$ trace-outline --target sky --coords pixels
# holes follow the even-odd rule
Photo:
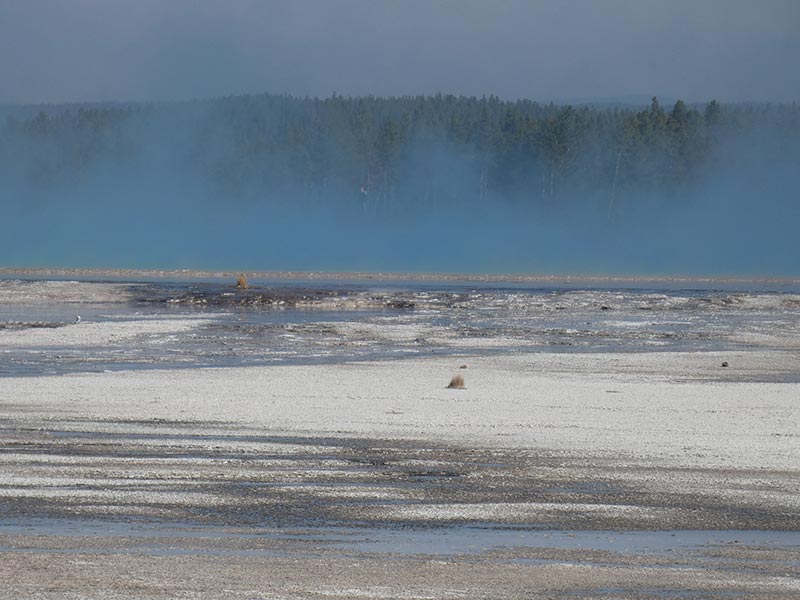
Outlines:
[[[36,103],[181,100],[263,92],[318,96],[341,95],[494,94],[507,99],[526,98],[542,101],[584,101],[656,95],[693,101],[800,101],[800,2],[796,0],[423,0],[227,0],[0,0],[0,103]]]

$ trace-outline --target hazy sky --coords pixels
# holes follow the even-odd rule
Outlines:
[[[389,95],[446,92],[474,95],[494,93],[507,98],[527,97],[539,100],[594,99],[647,94],[697,99],[800,101],[800,0],[397,0],[227,0],[0,0],[0,102],[37,102],[180,99],[263,92],[326,96],[332,93]]]

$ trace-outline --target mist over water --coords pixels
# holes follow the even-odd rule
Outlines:
[[[98,141],[112,149],[74,170],[32,178],[53,162],[42,144],[31,146],[10,137],[4,140],[0,188],[5,225],[0,241],[0,267],[196,268],[202,269],[662,275],[799,276],[800,260],[796,239],[800,215],[800,140],[776,129],[745,130],[720,142],[702,176],[677,189],[622,196],[609,195],[608,182],[600,182],[595,190],[585,188],[550,203],[526,200],[527,190],[507,189],[478,198],[469,186],[477,165],[475,154],[444,144],[413,144],[405,163],[407,182],[401,195],[382,200],[360,192],[357,180],[349,188],[310,193],[303,183],[272,189],[257,169],[243,170],[233,183],[218,173],[218,165],[235,155],[225,127],[205,103],[195,103],[170,111],[138,114],[105,133]],[[435,200],[414,192],[415,176],[444,191]],[[338,150],[323,139],[319,145],[333,156]]]

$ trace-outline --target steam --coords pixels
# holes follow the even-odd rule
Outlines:
[[[300,182],[293,187],[270,188],[263,175],[270,165],[248,165],[236,153],[226,124],[207,102],[134,112],[100,138],[101,151],[84,164],[57,146],[28,146],[20,139],[2,139],[0,195],[5,225],[0,241],[0,266],[29,267],[180,268],[248,270],[296,270],[491,273],[800,276],[800,257],[795,240],[799,223],[800,141],[776,128],[744,131],[720,141],[711,167],[697,180],[677,191],[655,190],[646,197],[619,197],[610,213],[608,207],[608,182],[598,182],[598,189],[584,189],[556,205],[539,202],[525,189],[504,189],[502,194],[478,196],[473,192],[478,154],[460,148],[422,140],[410,145],[404,163],[407,193],[382,200],[360,192],[357,180],[348,188],[311,192]],[[64,160],[79,161],[63,171],[48,173],[40,170]]]

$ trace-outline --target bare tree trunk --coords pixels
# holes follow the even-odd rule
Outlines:
[[[621,161],[622,151],[619,151],[617,158],[616,163],[612,184],[611,195],[608,208],[608,218],[611,218],[613,206],[615,201],[616,188],[617,182],[620,166]]]
[[[479,187],[479,198],[482,202],[485,198],[487,189],[488,169],[485,165],[481,171]]]
[[[542,200],[546,197],[546,177],[545,172],[543,169],[541,172],[541,192],[540,196]]]

